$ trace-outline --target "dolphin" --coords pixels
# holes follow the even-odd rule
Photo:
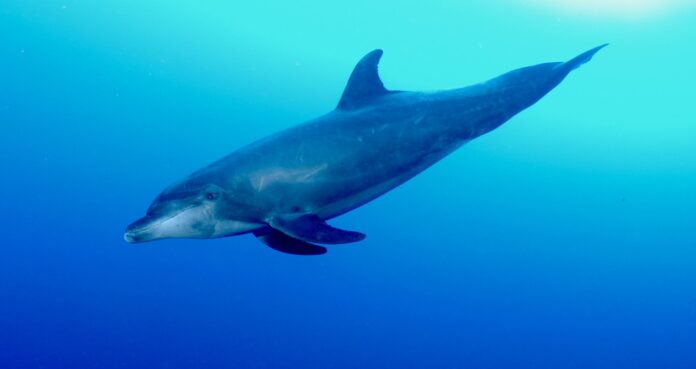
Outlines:
[[[326,221],[357,208],[406,182],[471,140],[491,131],[540,99],[559,84],[570,72],[591,59],[605,44],[587,51],[568,61],[545,63],[514,70],[482,83],[462,88],[433,92],[388,91],[378,75],[378,65],[383,53],[380,49],[367,53],[354,67],[336,109],[327,114],[268,136],[239,149],[168,187],[154,200],[143,217],[127,227],[124,238],[130,244],[169,238],[216,238],[251,233],[263,243],[278,251],[298,255],[319,255],[328,251],[323,245],[358,242],[366,237],[363,233],[335,228]]]

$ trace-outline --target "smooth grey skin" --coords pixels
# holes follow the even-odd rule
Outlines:
[[[196,172],[164,190],[154,201],[143,218],[128,226],[124,237],[130,244],[166,238],[217,238],[253,232],[258,239],[277,250],[292,254],[313,255],[325,253],[327,249],[314,243],[332,244],[360,241],[364,234],[332,228],[325,221],[350,211],[397,187],[454,151],[465,143],[498,127],[516,114],[533,104],[555,87],[574,69],[590,60],[605,44],[586,52],[567,62],[546,63],[514,70],[486,82],[463,88],[436,92],[389,91],[384,88],[376,70],[383,51],[374,50],[361,59],[354,69],[337,108],[325,115],[269,136],[240,149]]]

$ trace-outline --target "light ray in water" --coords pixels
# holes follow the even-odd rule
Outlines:
[[[630,17],[649,17],[656,16],[688,8],[692,9],[696,8],[696,3],[691,0],[530,0],[534,4],[548,6],[563,11],[583,15],[597,16]]]

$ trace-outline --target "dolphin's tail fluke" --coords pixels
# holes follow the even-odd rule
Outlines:
[[[594,55],[600,50],[609,44],[603,44],[587,51],[566,62],[559,65],[557,67],[568,73],[591,60]]]

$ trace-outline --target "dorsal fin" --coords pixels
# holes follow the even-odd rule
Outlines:
[[[384,87],[378,73],[378,64],[383,53],[382,49],[376,49],[364,56],[357,64],[351,74],[337,108],[347,110],[359,108],[368,104],[378,97],[390,93]]]

